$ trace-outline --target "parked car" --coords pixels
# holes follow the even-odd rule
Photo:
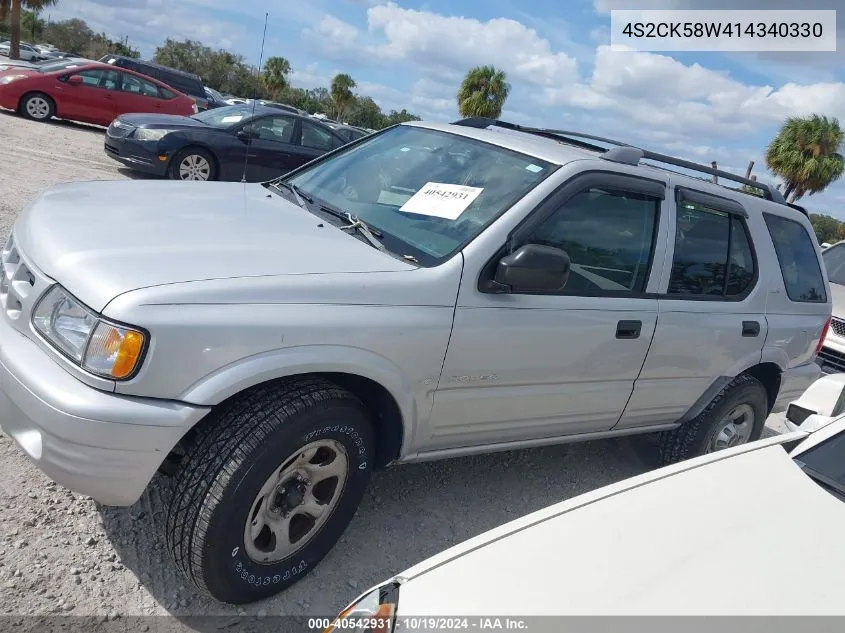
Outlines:
[[[368,135],[369,133],[365,129],[353,126],[342,124],[329,124],[332,129],[342,136],[349,142],[353,141]]]
[[[251,101],[250,99],[242,98],[238,97],[228,96],[225,100],[228,105],[241,105],[250,103]]]
[[[42,53],[32,46],[24,43],[20,43],[19,48],[19,58],[24,61],[38,61],[42,59]],[[11,44],[7,43],[5,44],[0,44],[0,55],[9,56]]]
[[[845,241],[840,241],[826,248],[822,248],[822,258],[831,287],[832,310],[832,316],[829,333],[819,354],[817,361],[825,373],[836,373],[845,372]]]
[[[819,429],[845,414],[845,373],[826,373],[812,384],[799,398],[788,405],[785,418],[785,425],[791,431],[813,432]]]
[[[344,145],[347,141],[328,127],[308,118],[257,105],[239,105],[216,108],[187,117],[147,114],[129,114],[118,117],[108,129],[104,143],[104,150],[107,155],[133,169],[178,180],[211,180],[240,181],[245,175],[248,182],[268,180],[286,173],[326,152]]]
[[[133,71],[157,80],[185,94],[194,99],[200,111],[208,109],[208,103],[206,91],[201,79],[197,75],[158,64],[150,61],[124,56],[110,54],[103,57],[98,61]]]
[[[447,626],[427,622],[449,622],[448,629],[479,629],[480,618],[516,622],[527,616],[617,615],[776,616],[845,615],[840,589],[845,583],[845,548],[840,541],[845,514],[845,417],[809,436],[798,433],[782,435],[666,467],[607,486],[519,518],[437,554],[365,592],[350,604],[326,631],[355,630],[354,622],[369,621],[374,631],[441,630]],[[783,534],[802,535],[789,541],[788,556],[783,551]],[[813,570],[797,582],[796,570]]]
[[[108,126],[115,117],[126,112],[156,112],[177,115],[188,115],[196,111],[196,104],[188,97],[157,81],[131,71],[118,69],[98,62],[81,62],[77,60],[63,60],[30,68],[10,68],[0,73],[0,106],[16,111],[23,116],[38,121],[46,121],[55,116],[63,119]]]
[[[304,116],[308,116],[307,112],[303,110],[290,105],[273,101],[267,100],[258,100],[258,105],[285,111]]]
[[[753,182],[728,172],[587,135],[471,118],[453,124],[406,122],[331,151],[284,176],[261,184],[124,181],[81,182],[54,186],[21,213],[2,253],[0,285],[0,425],[50,478],[107,506],[135,504],[158,469],[174,476],[163,523],[167,550],[192,584],[221,601],[241,604],[274,594],[308,574],[333,547],[354,515],[373,469],[401,463],[636,434],[660,433],[656,456],[667,464],[756,441],[770,412],[781,411],[821,375],[815,359],[830,318],[830,292],[809,218],[773,187],[755,181],[765,199],[723,185]],[[722,516],[674,512],[658,532],[635,532],[612,510],[598,522],[617,531],[603,541],[614,557],[640,552],[651,568],[666,555],[658,539],[698,531],[699,519],[713,527],[708,541],[683,540],[684,555],[701,559],[741,534],[734,552],[746,552],[750,536]],[[744,503],[767,498],[758,479],[743,481],[744,469],[709,493],[690,485],[691,498],[712,501],[722,487],[736,487]],[[203,112],[189,124],[198,130],[247,122],[248,107]],[[807,524],[767,519],[752,530],[755,538],[811,533]],[[315,120],[283,118],[272,130],[288,140]],[[755,586],[734,582],[724,600],[759,597]],[[788,480],[765,472],[766,485],[783,501]],[[612,538],[654,538],[650,547],[616,548]],[[132,130],[167,130],[170,124],[129,119]],[[719,184],[668,170],[665,165],[718,176]],[[840,530],[825,509],[804,519]],[[588,550],[567,537],[557,541],[568,553]],[[783,582],[780,599],[797,589]],[[692,594],[676,581],[677,597]],[[244,140],[260,136],[254,124]],[[636,506],[642,520],[651,510]]]
[[[204,89],[206,96],[206,103],[207,105],[206,109],[210,109],[227,106],[226,98],[222,94],[215,90],[206,86]]]

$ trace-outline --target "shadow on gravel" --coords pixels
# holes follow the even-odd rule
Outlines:
[[[127,509],[101,508],[105,530],[123,564],[134,573],[159,604],[190,627],[197,628],[197,616],[212,616],[200,630],[219,631],[226,617],[239,619],[278,615],[332,617],[361,591],[446,548],[526,514],[574,496],[652,469],[657,465],[651,454],[650,438],[632,438],[567,445],[400,466],[374,474],[357,515],[337,545],[316,569],[283,593],[259,603],[237,607],[221,604],[199,594],[172,564],[164,544],[163,530],[169,486],[166,478],[158,477],[138,503]]]
[[[123,176],[130,179],[139,180],[164,180],[164,178],[151,174],[149,174],[131,169],[127,167],[117,166],[117,171]]]

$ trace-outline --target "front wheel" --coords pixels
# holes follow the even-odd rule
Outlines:
[[[768,408],[768,398],[766,390],[762,383],[750,375],[742,374],[736,378],[719,393],[701,414],[678,428],[661,434],[659,447],[661,461],[665,464],[674,463],[693,457],[737,446],[760,438],[766,420]]]
[[[223,603],[242,604],[262,599],[283,590],[311,571],[336,543],[354,515],[364,493],[372,469],[373,439],[369,416],[363,404],[349,392],[320,379],[275,382],[255,388],[223,405],[202,425],[177,474],[166,522],[166,538],[173,560],[197,587]]]
[[[19,110],[22,115],[32,120],[41,121],[46,121],[52,118],[55,113],[55,105],[52,99],[47,95],[40,93],[31,93],[22,98],[19,105]]]
[[[211,154],[207,151],[200,148],[188,148],[177,153],[171,160],[169,170],[169,175],[173,180],[194,181],[208,181],[215,180],[216,176],[215,162]]]

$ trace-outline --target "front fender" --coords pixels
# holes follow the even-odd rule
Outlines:
[[[407,434],[415,429],[418,416],[411,385],[407,377],[395,363],[376,353],[360,348],[330,345],[309,345],[269,351],[244,358],[221,368],[189,386],[178,399],[184,402],[204,406],[212,406],[250,387],[275,379],[310,373],[344,373],[363,377],[375,381],[387,390],[396,401],[401,411]]]

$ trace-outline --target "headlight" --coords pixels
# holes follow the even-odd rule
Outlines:
[[[38,303],[33,313],[32,321],[35,328],[43,337],[83,368],[94,374],[111,379],[125,379],[134,373],[140,361],[146,341],[145,333],[132,328],[107,322],[75,299],[59,286],[54,286]]]
[[[25,78],[26,75],[19,74],[17,75],[10,75],[0,78],[0,85],[5,85],[19,79]]]
[[[157,129],[137,128],[134,135],[137,140],[154,141],[159,140],[167,134],[173,131],[169,129]]]
[[[358,633],[391,633],[394,629],[400,582],[394,581],[381,586],[366,594],[351,604],[341,612],[324,633],[347,631]]]

